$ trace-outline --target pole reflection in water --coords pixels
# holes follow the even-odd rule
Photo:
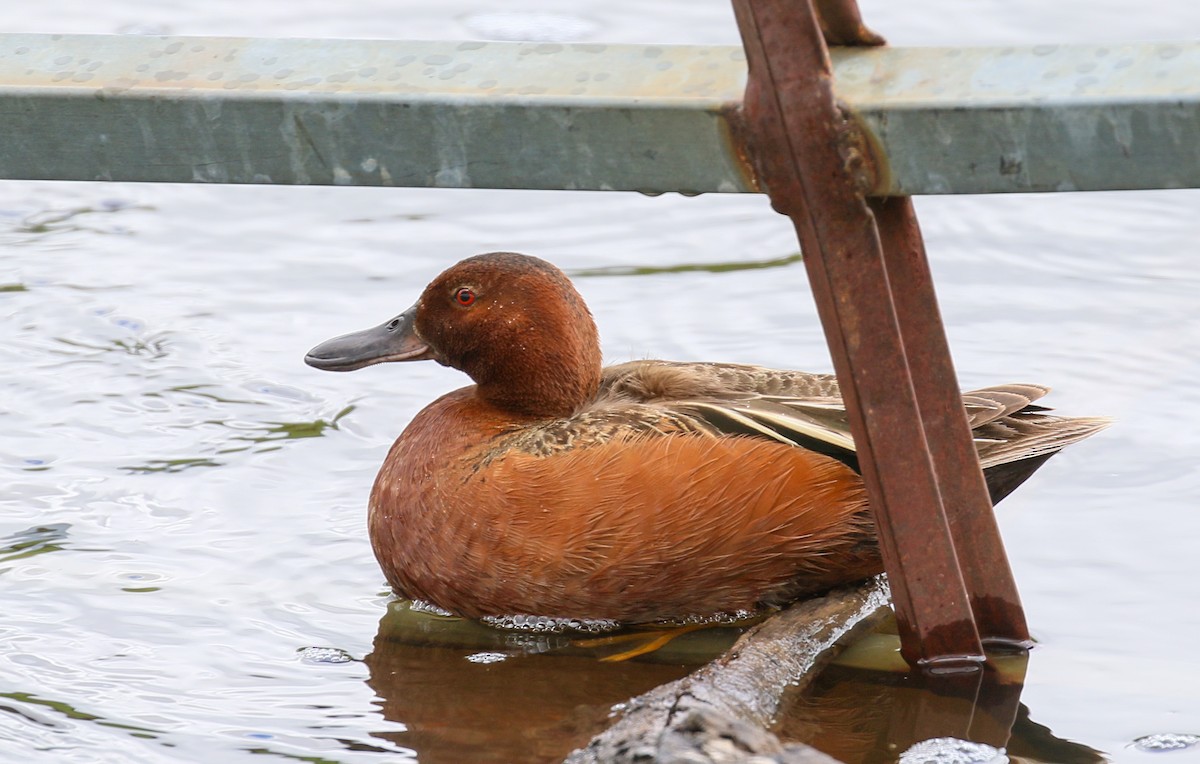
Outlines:
[[[899,640],[893,634],[875,633],[857,643],[786,704],[775,730],[782,739],[807,743],[848,764],[939,761],[988,762],[996,761],[1053,762],[1060,764],[1092,764],[1105,761],[1104,755],[1092,748],[1056,737],[1049,729],[1030,720],[1030,710],[1019,702],[1029,656],[1023,653],[991,654],[983,671],[935,675],[910,670],[899,656]]]

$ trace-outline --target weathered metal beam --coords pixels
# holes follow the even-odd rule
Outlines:
[[[881,178],[873,194],[890,195],[1078,191],[1200,187],[1200,42],[1172,44],[1130,44],[959,49],[917,48],[834,49],[837,96],[857,111],[888,158],[889,177]]]
[[[756,183],[730,137],[729,115],[740,104],[747,72],[741,48],[727,47],[208,38],[0,34],[0,178],[306,184],[718,192],[755,191]],[[1200,42],[1173,44],[1099,45],[961,49],[917,48],[834,49],[835,95],[863,125],[882,160],[872,194],[887,195],[1200,187]]]
[[[744,76],[741,49],[639,46],[106,36],[12,35],[0,37],[0,177],[34,179],[610,190],[738,191],[749,187],[739,160],[732,152],[721,109],[738,103]]]

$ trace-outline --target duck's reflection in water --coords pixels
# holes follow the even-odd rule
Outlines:
[[[558,762],[606,726],[614,705],[686,674],[705,659],[688,656],[679,649],[634,661],[602,662],[594,654],[570,647],[574,638],[559,634],[529,634],[505,632],[460,619],[438,617],[412,612],[404,602],[396,602],[382,620],[372,653],[365,660],[370,672],[369,685],[379,697],[385,719],[405,724],[405,732],[381,734],[393,743],[415,750],[423,764],[443,762]]]

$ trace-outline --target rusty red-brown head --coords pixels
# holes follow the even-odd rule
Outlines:
[[[318,345],[306,355],[305,362],[319,369],[346,372],[382,362],[432,360],[466,372],[478,384],[477,396],[494,405],[515,413],[540,417],[568,416],[594,398],[600,380],[601,358],[596,326],[584,302],[564,273],[546,261],[518,253],[498,252],[475,256],[459,262],[432,281],[412,307],[380,326],[338,337]]]

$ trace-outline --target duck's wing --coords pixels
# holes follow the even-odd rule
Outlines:
[[[640,402],[687,399],[743,393],[794,398],[840,397],[840,390],[835,375],[775,369],[752,365],[700,362],[678,362],[641,359],[604,368],[601,384],[601,397],[624,398]]]
[[[647,406],[683,419],[694,427],[725,434],[765,437],[826,453],[857,469],[857,461],[845,406],[833,375],[774,370],[753,366],[655,361],[638,361],[607,368],[602,385],[606,399]],[[1005,384],[969,391],[962,398],[983,469],[1031,459],[1042,459],[1106,427],[1111,420],[1096,417],[1070,418],[1047,415],[1048,409],[1035,403],[1049,392],[1049,387],[1033,384]]]
[[[857,470],[858,466],[846,411],[840,398],[824,397],[801,399],[762,396],[740,397],[730,395],[723,399],[683,400],[660,404],[665,408],[683,413],[704,422],[722,434],[759,436],[806,448],[832,456]]]
[[[608,367],[603,372],[600,397],[621,399],[638,403],[736,397],[741,394],[780,403],[790,407],[810,410],[811,415],[821,420],[830,420],[828,412],[845,410],[835,375],[776,369],[742,364],[645,360],[629,362]],[[1050,391],[1048,387],[1032,384],[1006,384],[964,393],[963,399],[971,426],[976,427],[1022,410],[1033,411],[1046,410],[1033,404]],[[848,434],[843,416],[833,418],[830,423]]]
[[[1040,385],[1026,383],[999,385],[963,393],[963,400],[970,425],[973,429],[1020,411],[1030,412],[1050,410],[1033,403],[1050,392],[1050,388]]]
[[[815,451],[853,457],[852,442],[837,433],[849,430],[836,420],[845,416],[834,375],[777,370],[748,365],[657,361],[635,361],[605,368],[597,396],[591,405],[569,417],[514,428],[496,435],[485,464],[512,450],[544,457],[577,448],[599,446],[614,440],[640,439],[671,435],[695,435],[713,437],[736,434],[761,436],[794,445],[801,444]],[[771,396],[797,404],[811,402],[812,413],[806,416],[803,409],[774,403]]]
[[[763,437],[829,454],[857,469],[846,413],[835,375],[773,369],[752,365],[649,360],[629,362],[604,369],[596,411],[655,411],[659,417],[670,420],[672,429],[678,426],[719,435],[746,435]]]

